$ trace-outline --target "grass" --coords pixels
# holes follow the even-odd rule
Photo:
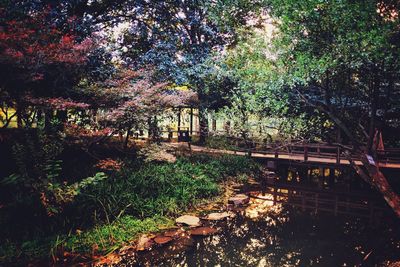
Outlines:
[[[155,232],[173,225],[173,218],[187,210],[192,208],[198,203],[217,196],[222,192],[220,184],[228,179],[239,180],[245,179],[247,174],[257,172],[259,166],[249,158],[234,156],[226,156],[212,157],[204,155],[200,155],[187,158],[180,158],[174,163],[158,163],[126,162],[124,168],[120,171],[110,175],[108,179],[104,180],[93,186],[86,189],[78,195],[73,204],[66,208],[57,220],[59,230],[39,235],[24,234],[24,241],[11,239],[0,244],[0,261],[9,262],[26,259],[44,258],[58,254],[62,251],[85,254],[93,252],[94,247],[100,255],[109,252],[136,238],[141,233]],[[32,226],[31,231],[44,233],[42,225]],[[68,232],[61,230],[69,228]]]
[[[90,253],[95,244],[97,250],[101,253],[107,253],[136,238],[140,234],[152,232],[156,232],[162,229],[169,228],[173,226],[174,221],[169,218],[161,216],[156,216],[144,219],[138,219],[128,215],[120,218],[109,224],[101,225],[89,230],[89,231],[67,237],[62,243],[65,249],[70,252],[86,253]]]
[[[0,260],[4,260],[7,262],[12,262],[18,259],[33,259],[47,257],[54,257],[66,250],[70,253],[92,254],[95,247],[95,253],[102,254],[106,254],[120,247],[124,244],[138,237],[140,234],[159,231],[162,229],[169,228],[173,226],[174,221],[169,218],[161,216],[156,216],[144,219],[138,219],[128,215],[120,218],[109,224],[96,225],[95,227],[86,231],[76,231],[75,233],[67,235],[60,235],[39,239],[30,240],[17,245],[14,243],[7,242],[0,245]]]

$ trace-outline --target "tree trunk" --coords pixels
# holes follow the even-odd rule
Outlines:
[[[371,164],[364,154],[362,158],[362,160],[363,164],[372,180],[373,185],[382,193],[385,200],[393,210],[399,218],[400,216],[400,196],[395,193],[392,189],[386,178],[382,172],[380,171],[378,165],[377,167],[378,162],[374,163],[376,164]]]
[[[23,128],[23,116],[25,111],[23,106],[22,104],[18,104],[16,105],[17,121],[17,127],[19,128]]]
[[[51,126],[51,122],[53,115],[53,110],[51,109],[45,109],[44,112],[44,127],[46,131],[50,131]]]
[[[158,127],[157,120],[156,116],[155,116],[148,119],[149,135],[149,139],[150,141],[154,141],[154,140],[158,141],[160,136]]]
[[[369,184],[379,191],[383,196],[385,200],[388,204],[391,207],[398,217],[400,217],[400,196],[395,193],[392,189],[386,178],[383,173],[379,169],[377,165],[379,163],[375,161],[375,165],[370,163],[366,156],[364,155],[361,157],[363,165],[365,168],[366,172],[351,159],[351,154],[347,151],[347,157],[351,165],[362,179]]]
[[[128,129],[127,132],[124,144],[124,149],[126,150],[128,148],[129,138],[131,134],[131,129]]]
[[[204,144],[208,135],[208,115],[206,110],[204,107],[200,106],[199,109],[199,117],[200,135],[199,142],[200,144]]]
[[[190,108],[190,135],[192,138],[193,134],[193,108]]]
[[[371,115],[369,125],[367,149],[368,154],[374,154],[373,147],[373,140],[375,135],[376,121],[376,116],[379,93],[378,88],[379,90],[380,82],[379,80],[376,76],[373,83],[372,94],[372,98],[370,103],[371,105]]]

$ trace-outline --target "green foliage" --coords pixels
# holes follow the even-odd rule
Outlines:
[[[231,139],[230,141],[229,137],[221,135],[218,135],[214,136],[208,136],[206,140],[205,146],[210,148],[214,148],[231,150],[237,148],[234,144],[233,146]]]
[[[66,251],[77,253],[91,253],[94,247],[97,247],[97,252],[102,253],[106,253],[111,251],[136,238],[139,234],[152,232],[156,232],[164,228],[173,227],[173,220],[160,216],[156,216],[144,219],[138,219],[131,216],[122,216],[111,223],[98,225],[92,229],[85,231],[78,230],[74,234],[52,236],[44,239],[36,239],[23,242],[18,248],[15,244],[8,242],[0,243],[0,262],[5,259],[9,262],[14,261],[22,257],[28,259],[55,256],[60,252],[60,248],[62,248],[61,252]]]
[[[88,231],[66,237],[63,241],[59,242],[66,250],[73,252],[90,253],[94,245],[98,247],[98,251],[104,253],[109,252],[138,237],[139,234],[159,231],[160,229],[173,226],[174,224],[173,220],[160,216],[156,216],[144,219],[138,219],[131,216],[122,216],[110,224],[100,225]]]
[[[12,174],[0,180],[1,190],[9,189],[7,193],[12,193],[7,199],[7,205],[12,205],[16,207],[33,206],[35,210],[40,205],[45,208],[48,215],[52,216],[61,212],[66,204],[71,203],[81,190],[86,188],[90,185],[95,185],[100,181],[108,177],[103,173],[96,173],[93,177],[89,177],[77,182],[70,184],[67,182],[75,180],[68,177],[63,177],[62,170],[63,161],[60,158],[64,148],[63,141],[57,129],[59,125],[59,121],[53,121],[49,127],[45,128],[41,125],[33,131],[25,131],[22,138],[16,140],[13,146],[13,156],[15,160],[17,168],[17,173]]]
[[[276,21],[276,26],[279,30],[274,42],[277,56],[276,64],[280,72],[282,83],[281,90],[289,89],[295,97],[296,103],[303,102],[311,108],[305,109],[310,116],[315,108],[325,115],[319,114],[321,120],[328,118],[334,122],[336,127],[341,129],[352,143],[362,143],[373,138],[373,129],[382,125],[398,125],[398,118],[391,119],[393,112],[398,112],[398,88],[394,85],[398,80],[400,66],[397,59],[400,52],[398,34],[399,21],[398,16],[398,5],[382,1],[378,2],[373,0],[357,1],[348,0],[344,1],[325,1],[313,0],[307,1],[283,0],[269,0],[270,14]],[[368,133],[363,129],[372,129]],[[385,135],[390,135],[389,130]]]
[[[90,186],[95,186],[101,181],[107,179],[107,175],[102,172],[97,172],[93,177],[89,177],[85,178],[78,182],[68,185],[65,181],[63,184],[57,183],[48,183],[47,187],[41,198],[42,202],[46,209],[49,215],[53,215],[61,212],[66,204],[72,203],[77,195],[79,195],[82,190],[86,189]]]
[[[261,142],[272,139],[279,132],[279,138],[309,138],[315,128],[311,127],[307,120],[311,117],[320,117],[300,105],[299,101],[285,86],[284,76],[282,75],[283,67],[277,63],[277,54],[273,46],[273,26],[263,21],[260,27],[239,31],[239,42],[217,61],[212,63],[217,65],[220,76],[229,78],[234,85],[231,95],[225,95],[226,102],[230,105],[225,105],[216,115],[231,123],[230,134],[246,140],[257,140]]]
[[[25,234],[23,240],[15,240],[5,237],[8,241],[0,245],[0,254],[5,256],[4,260],[9,260],[17,256],[29,258],[41,257],[51,254],[58,253],[60,248],[72,252],[90,252],[94,245],[98,247],[100,252],[107,252],[114,249],[142,233],[157,231],[162,227],[171,226],[172,222],[168,217],[188,209],[200,201],[217,196],[221,189],[219,183],[228,179],[233,179],[240,182],[247,179],[247,175],[258,172],[259,166],[249,158],[234,156],[211,157],[207,155],[198,155],[187,158],[179,158],[175,163],[135,162],[126,162],[120,172],[111,173],[108,178],[102,173],[98,173],[94,176],[82,180],[71,185],[53,183],[49,185],[47,195],[54,199],[49,202],[64,204],[49,206],[55,210],[50,209],[54,214],[53,218],[59,220],[62,225],[62,229],[54,232],[45,232],[45,227],[30,224],[29,233]],[[4,227],[7,221],[0,220],[0,225]]]
[[[76,206],[87,213],[96,214],[97,219],[106,218],[115,218],[119,216],[123,213],[141,217],[146,217],[156,215],[172,215],[188,208],[197,202],[196,200],[216,196],[219,192],[218,182],[230,176],[234,176],[240,173],[246,172],[250,172],[256,169],[256,165],[250,164],[250,160],[240,157],[223,157],[214,159],[203,157],[194,157],[190,159],[179,158],[175,163],[147,163],[137,169],[132,169],[132,166],[125,167],[120,172],[113,175],[108,179],[101,182],[95,187],[90,188],[77,198]]]
[[[16,141],[13,147],[13,154],[18,170],[18,174],[24,178],[24,182],[39,183],[47,179],[52,179],[59,175],[60,165],[61,162],[56,160],[63,150],[62,140],[57,135],[57,133],[49,134],[42,128],[37,128],[36,135],[26,131],[23,139]]]

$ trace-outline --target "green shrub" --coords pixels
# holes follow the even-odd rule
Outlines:
[[[136,238],[139,234],[158,231],[163,228],[173,226],[173,220],[160,216],[156,216],[142,220],[129,216],[124,216],[109,224],[100,225],[88,231],[69,236],[65,236],[63,241],[59,242],[69,252],[89,253],[94,246],[98,247],[98,252],[109,252]]]
[[[258,167],[253,161],[245,157],[229,156],[213,157],[201,155],[188,158],[180,158],[174,163],[148,163],[138,167],[127,164],[119,173],[112,175],[109,179],[102,181],[95,186],[87,190],[80,195],[76,204],[76,208],[96,215],[97,220],[114,218],[122,214],[127,214],[140,217],[147,217],[157,215],[174,215],[192,206],[198,200],[218,195],[220,189],[218,183],[229,177],[233,178],[240,174],[249,173],[257,171]]]
[[[228,138],[230,137],[225,136],[221,136],[215,135],[217,136],[211,136],[207,137],[205,145],[206,147],[218,149],[223,149],[232,150],[237,148],[233,143],[233,141]]]
[[[11,263],[17,260],[21,261],[25,259],[38,258],[53,256],[64,250],[77,253],[90,253],[96,246],[98,253],[106,253],[111,251],[134,239],[143,233],[154,232],[160,231],[161,229],[173,226],[173,220],[160,216],[156,216],[142,220],[129,216],[124,216],[108,224],[100,224],[87,231],[78,231],[80,232],[67,235],[60,235],[39,239],[35,239],[23,242],[17,246],[15,243],[7,242],[0,243],[0,264],[2,261]]]

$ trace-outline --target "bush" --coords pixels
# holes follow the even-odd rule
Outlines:
[[[116,217],[123,213],[143,218],[158,215],[174,215],[192,206],[198,200],[218,195],[220,189],[217,183],[229,177],[234,177],[241,173],[249,173],[257,170],[257,165],[249,159],[243,157],[227,156],[212,158],[208,156],[195,156],[189,159],[180,158],[174,163],[147,163],[137,169],[133,166],[128,164],[120,172],[113,175],[108,179],[100,182],[97,186],[90,189],[79,196],[75,206],[85,212],[91,211],[91,214],[96,214],[96,220]]]
[[[237,146],[233,144],[233,140],[228,137],[229,136],[220,135],[217,135],[213,136],[208,136],[206,140],[205,146],[210,148],[221,149],[233,150],[238,148]]]
[[[139,234],[151,232],[156,232],[166,227],[172,227],[174,222],[170,219],[160,216],[156,216],[142,220],[129,216],[124,216],[111,223],[98,225],[87,231],[77,231],[77,233],[66,235],[56,235],[45,238],[26,241],[17,246],[15,243],[5,242],[0,244],[0,261],[5,260],[8,262],[14,262],[18,259],[19,261],[26,260],[33,258],[41,258],[46,256],[50,256],[54,257],[63,255],[57,255],[66,251],[74,253],[92,253],[95,247],[98,253],[107,253],[121,246],[125,243],[139,236]]]

